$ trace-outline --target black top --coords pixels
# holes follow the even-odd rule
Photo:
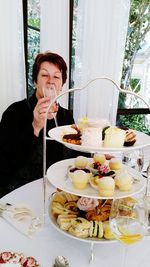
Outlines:
[[[2,119],[0,123],[0,190],[1,196],[15,188],[16,188],[26,183],[42,177],[43,175],[43,128],[40,132],[39,137],[36,137],[33,132],[32,122],[33,120],[33,110],[37,103],[37,99],[34,92],[34,94],[29,100],[25,99],[21,101],[13,103],[3,114]],[[66,148],[61,144],[55,141],[46,141],[47,161],[47,167],[56,162],[65,158],[71,157],[70,150]],[[60,105],[57,114],[57,120],[59,126],[66,125],[74,123],[72,115],[69,110],[62,108]],[[47,130],[56,127],[54,120],[47,120]]]

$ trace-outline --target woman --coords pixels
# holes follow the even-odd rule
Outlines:
[[[33,81],[36,88],[34,93],[29,100],[25,99],[21,101],[13,103],[3,114],[0,124],[0,192],[1,196],[18,187],[26,183],[39,178],[43,176],[43,130],[46,112],[51,100],[49,96],[45,96],[50,87],[55,90],[56,94],[59,95],[67,78],[67,67],[65,62],[62,57],[54,53],[48,52],[38,54],[33,65]],[[56,126],[54,119],[54,112],[56,115],[57,121],[59,126],[75,123],[70,112],[62,107],[58,104],[53,104],[53,114],[51,110],[48,114],[47,129],[48,130]],[[65,149],[62,145],[55,141],[47,141],[47,167],[57,161],[61,160],[66,156]]]

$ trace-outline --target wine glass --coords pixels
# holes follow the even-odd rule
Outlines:
[[[129,197],[124,197],[126,198],[118,199],[114,199],[112,203],[109,220],[111,230],[118,241],[119,240],[123,245],[124,243],[123,252],[124,250],[123,258],[122,267],[125,267],[127,250],[127,245],[130,245],[135,243],[139,241],[146,235],[148,223],[148,219],[147,206],[143,197],[135,197],[137,198]]]
[[[122,156],[122,160],[123,164],[124,164],[133,168],[140,172],[142,172],[143,167],[144,163],[144,154],[143,149],[139,149],[137,150],[124,152]]]
[[[42,89],[43,91],[43,96],[45,97],[49,97],[51,102],[51,107],[50,105],[49,111],[53,117],[55,122],[55,125],[58,126],[58,125],[56,117],[57,104],[58,105],[55,101],[54,103],[54,99],[55,99],[57,95],[55,86],[56,85],[52,84],[51,85],[43,87]]]

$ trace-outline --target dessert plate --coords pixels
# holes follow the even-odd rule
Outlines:
[[[22,253],[10,252],[11,251],[7,251],[0,253],[0,266],[10,266],[8,265],[16,267],[22,266],[23,267],[23,266],[34,267],[40,267],[39,263],[33,258],[34,257],[28,256],[28,257],[23,255]]]
[[[150,136],[147,135],[141,132],[135,131],[136,135],[136,143],[132,146],[125,147],[119,148],[111,148],[107,147],[107,148],[102,146],[102,147],[85,146],[68,143],[63,141],[62,138],[64,134],[70,133],[74,130],[71,127],[71,125],[66,125],[68,126],[61,126],[51,129],[48,133],[49,137],[46,138],[53,139],[63,144],[69,148],[75,150],[90,153],[92,153],[101,151],[106,152],[125,151],[138,149],[143,148],[150,145]]]
[[[87,237],[89,238],[83,238],[77,237],[73,235],[68,232],[61,229],[57,223],[56,219],[53,215],[51,211],[52,198],[51,201],[49,203],[48,211],[50,222],[55,229],[65,235],[71,238],[85,242],[96,243],[98,244],[103,243],[103,244],[117,242],[117,240],[116,239],[110,240],[108,240],[104,238],[99,239],[97,238],[93,238]]]
[[[123,192],[117,189],[116,188],[113,197],[101,197],[98,195],[98,191],[89,185],[84,189],[80,190],[74,188],[71,181],[68,177],[67,175],[68,169],[68,167],[74,165],[75,158],[72,159],[68,159],[60,161],[50,166],[47,171],[47,177],[50,183],[57,188],[58,188],[66,192],[80,196],[95,198],[103,199],[122,198],[126,197],[127,196],[132,196],[140,192],[144,189],[146,183],[146,179],[138,172],[134,169],[130,167],[124,165],[124,169],[125,167],[129,173],[130,172],[133,177],[134,179],[135,177],[135,182],[133,183],[132,188],[130,191]]]

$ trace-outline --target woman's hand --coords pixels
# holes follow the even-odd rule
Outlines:
[[[41,130],[44,126],[45,118],[47,109],[50,103],[50,98],[48,97],[43,97],[45,98],[40,98],[37,103],[37,104],[34,109],[33,114],[33,120],[32,125],[34,129],[34,134],[38,137]],[[49,120],[54,118],[53,112],[54,113],[56,113],[58,110],[58,105],[54,103],[50,109],[47,117]]]

